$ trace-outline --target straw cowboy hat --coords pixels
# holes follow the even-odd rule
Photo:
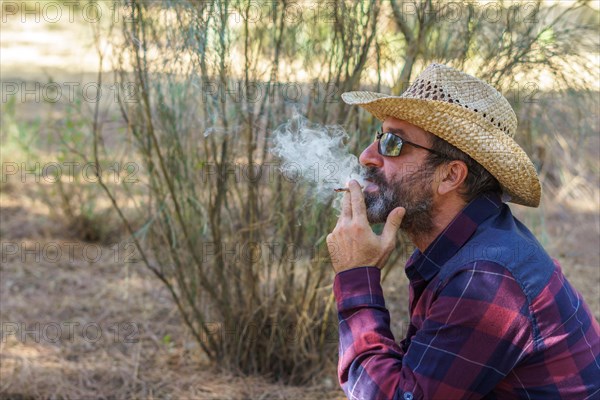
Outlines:
[[[539,205],[541,194],[541,186],[535,167],[523,149],[514,141],[513,137],[517,130],[517,118],[508,101],[493,87],[479,79],[444,65],[430,64],[401,96],[396,96],[364,91],[349,92],[342,94],[342,99],[348,104],[360,106],[382,121],[389,117],[401,119],[432,133],[463,151],[479,163],[498,180],[508,201],[535,208]]]

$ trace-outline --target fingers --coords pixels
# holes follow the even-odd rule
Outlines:
[[[351,193],[349,192],[345,192],[343,196],[342,203],[342,213],[340,219],[344,219],[351,220],[353,215],[352,211],[351,198]]]
[[[356,180],[352,180],[349,182],[350,196],[351,194],[352,216],[353,218],[366,220],[366,208],[364,200],[364,196],[362,192],[361,188],[359,184]]]
[[[330,255],[330,259],[332,263],[333,267],[337,262],[338,249],[338,245],[334,236],[331,232],[326,238],[326,241],[328,249]]]
[[[395,243],[396,235],[397,232],[400,227],[403,218],[405,214],[405,208],[401,207],[396,208],[389,214],[382,232],[381,236],[384,244],[389,245]]]

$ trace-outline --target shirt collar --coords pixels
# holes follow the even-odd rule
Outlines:
[[[474,199],[464,207],[448,225],[433,241],[423,253],[417,248],[407,262],[405,270],[410,281],[424,280],[429,281],[439,272],[441,267],[469,240],[480,224],[493,214],[498,212],[502,205],[501,197],[497,195],[480,195]]]

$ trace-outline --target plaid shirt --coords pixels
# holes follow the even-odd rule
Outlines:
[[[339,358],[338,373],[341,386],[349,399],[451,399],[474,398],[497,399],[505,398],[536,399],[600,399],[600,328],[581,296],[564,277],[557,262],[549,258],[530,232],[510,214],[510,209],[496,197],[481,196],[468,204],[422,254],[417,248],[406,264],[406,273],[410,281],[409,303],[410,323],[405,339],[397,344],[390,329],[390,318],[384,302],[379,268],[361,267],[339,272],[333,282],[339,315]],[[494,256],[495,245],[494,235],[511,238],[510,250],[526,242],[530,247],[509,256]]]

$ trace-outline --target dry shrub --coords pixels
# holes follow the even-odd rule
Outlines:
[[[248,17],[231,22],[228,11],[233,7],[243,15],[250,12],[250,3],[242,1],[169,1],[159,4],[134,1],[127,4],[133,14],[120,25],[109,26],[115,79],[126,91],[119,91],[119,109],[127,126],[126,147],[131,148],[143,168],[145,190],[134,205],[144,222],[137,230],[124,214],[125,206],[104,182],[100,182],[136,244],[142,261],[167,287],[186,325],[206,356],[220,366],[245,373],[259,373],[288,382],[303,383],[335,362],[334,308],[330,292],[331,274],[323,240],[336,219],[330,205],[314,206],[303,189],[278,174],[264,173],[274,160],[269,153],[270,136],[276,126],[288,118],[295,103],[305,107],[308,119],[341,123],[353,132],[371,131],[376,121],[355,109],[343,106],[338,93],[358,88],[367,71],[376,77],[376,90],[386,90],[381,72],[397,63],[401,54],[406,62],[397,80],[386,84],[396,90],[410,78],[413,66],[435,61],[473,69],[499,87],[514,74],[546,65],[559,78],[561,69],[554,62],[560,55],[577,56],[592,43],[572,40],[577,32],[591,32],[583,2],[564,8],[536,3],[533,24],[513,16],[509,1],[500,5],[508,10],[503,21],[489,21],[474,17],[472,6],[459,23],[438,23],[428,8],[434,3],[425,1],[413,16],[397,15],[398,1],[384,6],[375,1],[331,3],[330,19],[290,22],[284,3],[274,7],[268,19],[250,22]],[[281,89],[282,70],[292,74],[299,59],[313,82],[312,91],[304,91],[308,83],[298,86],[302,96],[291,101],[266,95]],[[103,140],[97,108],[93,126],[95,161]],[[394,25],[379,12],[381,7],[390,7],[398,31],[391,34],[377,26]],[[470,39],[457,47],[452,32],[464,30]],[[358,150],[372,137],[358,134],[351,144]],[[287,257],[282,244],[304,253],[301,258]],[[101,61],[105,56],[101,28],[96,26]],[[503,53],[497,55],[498,42],[503,43]]]

